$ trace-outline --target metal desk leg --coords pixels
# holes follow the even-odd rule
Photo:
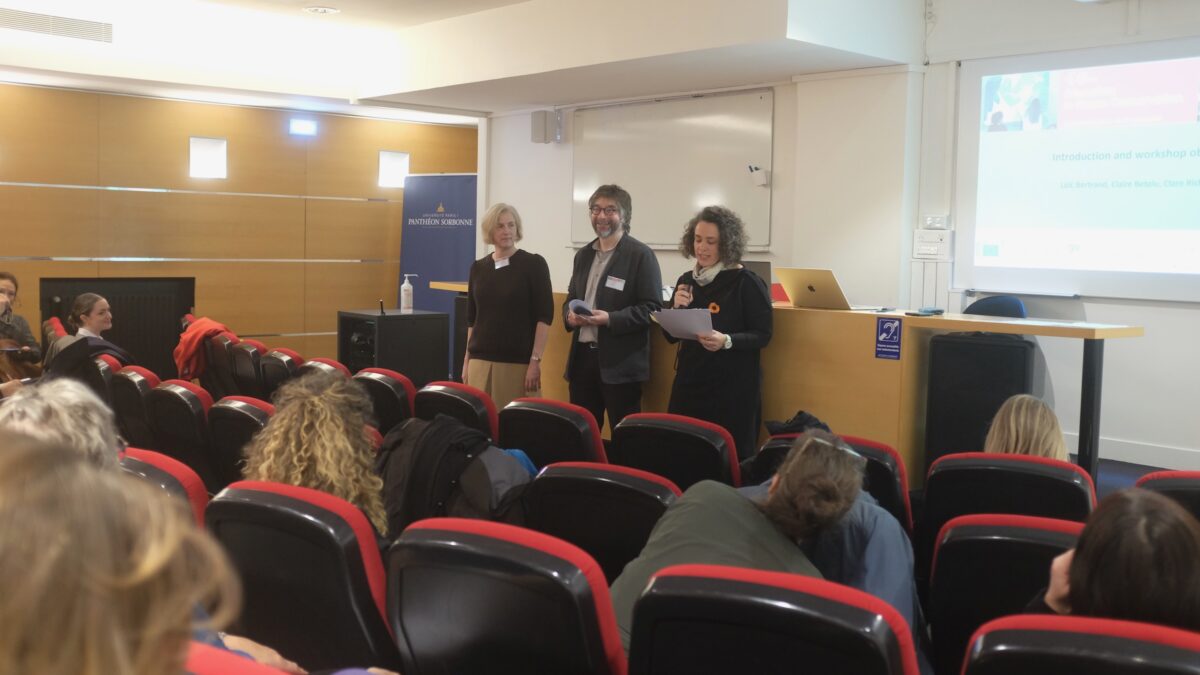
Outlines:
[[[1099,422],[1100,418],[1104,339],[1084,339],[1082,375],[1080,421],[1078,441],[1078,465],[1084,468],[1095,480],[1098,468],[1099,440]]]

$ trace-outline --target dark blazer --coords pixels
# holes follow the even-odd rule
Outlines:
[[[602,381],[611,384],[647,381],[650,374],[649,326],[651,313],[662,308],[661,295],[661,272],[656,258],[650,248],[626,233],[621,237],[598,283],[594,308],[609,312],[609,325],[598,327],[599,361]],[[576,253],[566,300],[562,306],[565,329],[574,332],[572,347],[578,338],[578,331],[565,323],[569,302],[574,299],[584,299],[588,275],[596,253],[594,240]],[[620,291],[606,285],[610,278],[625,281]],[[569,380],[574,353],[571,349],[564,377]]]

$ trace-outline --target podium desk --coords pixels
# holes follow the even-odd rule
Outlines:
[[[450,379],[457,381],[462,381],[463,375],[461,371],[466,348],[466,337],[467,331],[466,314],[468,282],[446,281],[429,281],[429,289],[455,292],[452,332]]]
[[[788,420],[799,410],[806,410],[826,422],[836,433],[864,437],[893,446],[905,461],[911,486],[920,486],[924,477],[924,431],[930,337],[940,332],[981,331],[1083,340],[1083,381],[1078,462],[1094,476],[1096,468],[1104,339],[1142,336],[1142,327],[1033,319],[1012,319],[972,315],[908,316],[899,311],[885,313],[795,308],[785,303],[775,303],[772,342],[762,351],[762,419]],[[666,412],[674,376],[675,346],[665,341],[659,328],[651,327],[651,378],[643,387],[642,407],[645,412]],[[572,335],[563,329],[559,311],[566,294],[554,293],[556,311],[542,365],[542,395],[548,398],[568,400],[567,384],[562,378]],[[876,323],[881,316],[901,321],[900,359],[875,358]]]

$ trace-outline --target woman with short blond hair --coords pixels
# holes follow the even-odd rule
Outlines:
[[[494,251],[472,264],[469,274],[467,301],[467,346],[463,366],[463,381],[488,393],[499,409],[521,396],[540,396],[541,380],[541,362],[554,312],[548,265],[542,256],[517,249],[517,243],[524,237],[521,217],[514,206],[498,202],[488,209],[481,222],[481,234],[484,244],[494,246]]]
[[[984,444],[984,451],[990,453],[1019,454],[1046,457],[1063,461],[1068,461],[1068,454],[1059,422],[1053,410],[1041,400],[1028,394],[1018,394],[1006,400],[994,417]]]

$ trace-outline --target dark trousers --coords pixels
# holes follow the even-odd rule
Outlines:
[[[571,403],[583,407],[593,414],[598,424],[602,428],[604,424],[604,414],[607,410],[610,427],[615,427],[625,416],[641,411],[642,382],[614,384],[604,383],[601,378],[599,363],[599,350],[585,343],[575,343],[571,372],[569,382],[569,395]]]

